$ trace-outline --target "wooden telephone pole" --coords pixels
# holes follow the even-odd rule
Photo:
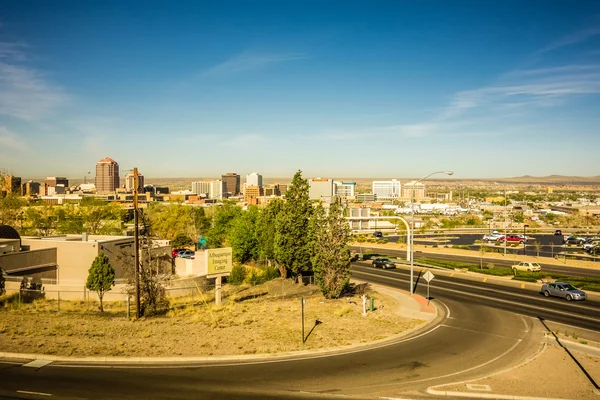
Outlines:
[[[133,175],[134,181],[133,186],[134,192],[134,242],[135,264],[135,281],[136,303],[136,319],[140,319],[140,298],[139,275],[140,264],[139,253],[139,231],[138,224],[139,220],[138,216],[139,212],[138,207],[138,191],[139,187],[138,180],[138,171],[136,166],[133,170]]]

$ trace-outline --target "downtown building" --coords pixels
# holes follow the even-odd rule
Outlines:
[[[115,192],[120,187],[119,164],[114,160],[109,157],[107,157],[97,162],[96,167],[95,187],[97,193],[106,193]]]
[[[376,197],[376,199],[388,200],[397,199],[401,196],[401,184],[399,180],[394,179],[387,181],[372,181],[372,192]]]
[[[236,196],[240,194],[240,176],[236,173],[226,173],[228,174],[222,175],[221,179],[225,185],[224,193],[228,193],[232,196]]]
[[[419,200],[426,198],[425,185],[421,182],[416,181],[412,181],[404,184],[402,195],[403,198],[408,199],[412,201],[412,199]]]
[[[125,182],[126,191],[130,193],[134,191],[134,185],[135,187],[134,181],[135,181],[134,177],[133,170],[128,173],[126,177]],[[138,187],[137,189],[138,193],[144,193],[144,177],[138,170]]]
[[[334,193],[333,180],[328,178],[312,178],[308,179],[309,187],[309,196],[310,200],[317,200],[326,199],[330,200]]]
[[[355,192],[356,182],[344,182],[334,181],[334,194],[340,198],[351,199],[355,198]]]
[[[67,189],[69,188],[69,180],[65,177],[47,177],[44,181],[44,195],[48,196],[52,196],[56,194],[65,194]]]
[[[249,173],[251,174],[246,175],[246,186],[255,186],[262,187],[263,185],[263,176],[255,172]]]

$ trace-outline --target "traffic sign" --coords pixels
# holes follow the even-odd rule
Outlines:
[[[431,271],[428,270],[423,276],[423,277],[428,283],[432,280],[433,280],[435,276],[434,275]]]

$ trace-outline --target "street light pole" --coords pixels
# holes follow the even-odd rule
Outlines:
[[[504,190],[504,239],[504,256],[506,256],[507,248],[507,200],[506,187]]]
[[[414,233],[415,229],[414,214],[414,192],[416,184],[421,182],[430,177],[436,174],[442,174],[453,175],[453,171],[436,171],[415,182],[413,180],[411,194],[411,222],[412,228],[410,232],[410,284],[409,293],[412,295],[414,292]]]

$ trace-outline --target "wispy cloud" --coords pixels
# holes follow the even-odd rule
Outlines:
[[[500,106],[522,107],[526,106],[541,107],[547,107],[562,104],[571,97],[578,95],[600,94],[600,66],[593,66],[567,65],[564,66],[517,72],[506,76],[514,78],[503,84],[457,92],[453,97],[448,107],[436,117],[436,121],[448,120],[459,116],[470,110],[487,107]],[[589,70],[591,72],[584,74],[577,74],[573,72]]]
[[[26,120],[34,120],[42,118],[48,115],[54,110],[67,102],[68,96],[62,88],[49,82],[42,72],[30,67],[22,65],[21,61],[26,58],[25,51],[27,45],[19,43],[0,42],[0,115],[8,116]]]
[[[304,59],[308,57],[306,54],[298,53],[259,53],[245,52],[222,63],[215,65],[202,73],[203,76],[221,76],[241,73],[266,68],[274,64],[291,61]]]
[[[0,126],[0,150],[21,151],[27,150],[27,147],[24,141],[20,140],[18,135],[9,130],[8,128]]]
[[[0,59],[24,60],[26,55],[25,50],[28,46],[24,43],[0,42]]]
[[[600,35],[600,27],[593,27],[591,28],[583,29],[568,35],[550,44],[535,52],[535,55],[540,55],[548,52],[553,51],[562,47],[579,43],[587,40],[595,36]]]

